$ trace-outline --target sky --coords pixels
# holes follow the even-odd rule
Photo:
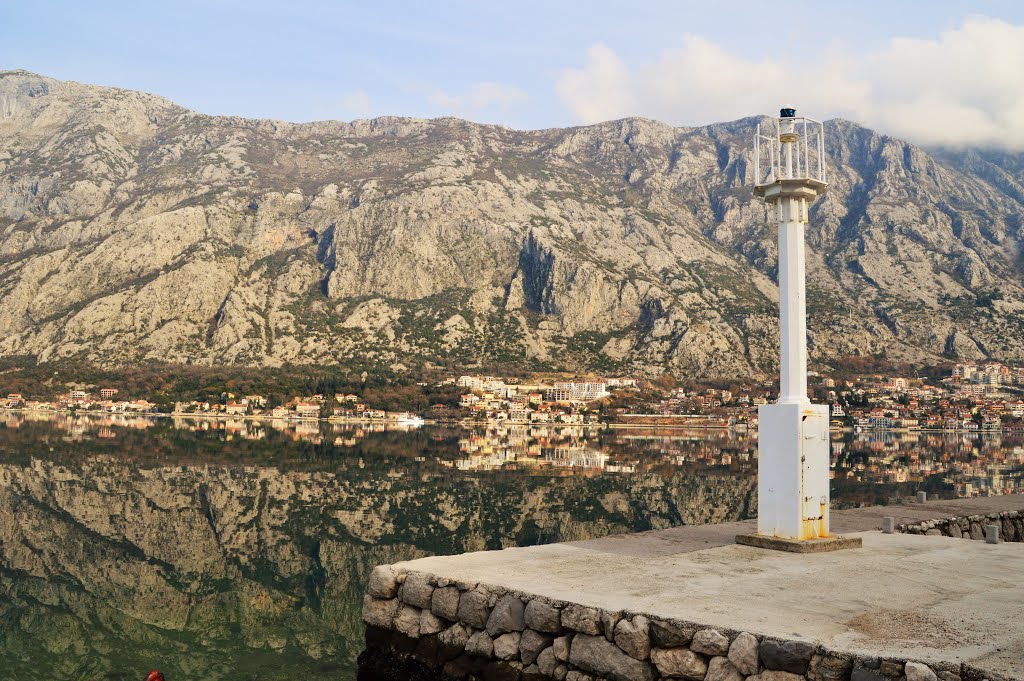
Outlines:
[[[941,0],[777,3],[729,1],[606,0],[361,2],[232,0],[112,1],[4,0],[0,6],[0,69],[25,69],[52,77],[153,92],[200,112],[299,121],[396,115],[426,117],[450,115],[522,129],[585,124],[636,115],[680,125],[698,125],[776,111],[786,105],[819,119],[844,117],[924,145],[977,146],[1024,150],[1024,2],[1014,0],[959,2]]]

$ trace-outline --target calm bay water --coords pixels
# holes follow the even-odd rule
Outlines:
[[[373,565],[426,555],[589,538],[608,534],[749,517],[756,506],[756,440],[746,434],[723,431],[643,430],[598,431],[579,428],[535,428],[376,430],[359,426],[153,419],[5,415],[0,426],[0,679],[140,679],[150,668],[161,668],[169,681],[231,679],[354,678],[355,659],[362,647],[360,616],[363,583]],[[994,434],[850,433],[834,435],[834,506],[886,503],[921,490],[943,497],[1022,490],[1024,444],[1021,437]]]

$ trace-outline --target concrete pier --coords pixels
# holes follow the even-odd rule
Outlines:
[[[1020,540],[1024,496],[1010,496],[837,511],[832,514],[833,530],[862,537],[864,548],[823,554],[791,554],[735,545],[734,536],[754,530],[754,522],[685,527],[581,542],[420,559],[377,569],[364,610],[370,650],[433,669],[438,677],[573,681],[607,678],[616,681],[652,681],[658,678],[686,678],[695,681],[792,681],[803,678],[824,681],[949,681],[973,679],[1024,679],[1024,544]],[[970,527],[1004,522],[1017,539],[990,545]],[[882,534],[884,516],[893,516],[902,532]],[[547,611],[547,620],[530,622],[529,609]],[[394,594],[379,586],[394,578]],[[941,536],[937,527],[962,537]]]

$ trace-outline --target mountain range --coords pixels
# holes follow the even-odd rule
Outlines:
[[[57,80],[22,71],[0,73],[0,356],[126,366],[148,361],[244,365],[334,364],[402,371],[433,365],[465,367],[501,363],[524,367],[656,374],[667,371],[701,377],[764,376],[777,367],[777,240],[762,203],[753,197],[750,140],[759,117],[684,129],[639,117],[573,128],[521,131],[449,118],[428,120],[392,117],[344,122],[291,123],[199,114],[151,94]],[[851,355],[880,354],[903,361],[933,362],[941,358],[1024,359],[1024,154],[982,149],[926,150],[844,120],[826,121],[829,192],[813,206],[807,233],[809,339],[812,364],[828,367]]]

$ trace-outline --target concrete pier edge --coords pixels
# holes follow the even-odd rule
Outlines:
[[[582,559],[609,563],[609,569],[621,571],[637,564],[625,549],[631,538],[644,537],[631,550],[649,553],[648,562],[667,561],[664,566],[694,575],[740,563],[737,574],[749,572],[744,562],[768,574],[806,560],[845,561],[837,556],[879,554],[881,562],[905,561],[926,590],[942,580],[914,568],[933,561],[955,566],[967,561],[962,581],[978,583],[1006,568],[1017,575],[1024,564],[1024,543],[989,545],[971,526],[997,523],[1009,528],[1017,543],[1024,539],[1024,498],[1017,496],[994,501],[931,502],[904,507],[858,509],[850,524],[888,515],[902,519],[894,536],[871,531],[857,537],[872,540],[860,551],[812,556],[780,555],[770,564],[745,553],[776,554],[738,546],[678,541],[685,528],[622,536],[610,544],[617,551],[606,553],[611,537],[588,542],[425,559],[376,568],[369,581],[363,609],[367,648],[360,660],[360,681],[384,679],[482,679],[489,681],[654,681],[662,678],[695,681],[1007,681],[1024,679],[1024,625],[1014,618],[997,620],[1013,631],[993,632],[993,641],[977,641],[974,629],[946,632],[955,639],[945,658],[916,644],[879,649],[886,654],[868,654],[843,634],[824,639],[788,634],[799,626],[763,627],[753,613],[748,627],[741,612],[725,626],[720,613],[704,619],[701,603],[681,608],[689,617],[668,616],[657,595],[635,607],[622,607],[645,582],[572,573]],[[970,602],[987,585],[977,583],[954,588],[968,600],[952,605],[973,621],[983,601]],[[1019,609],[1024,590],[1001,582],[992,586]],[[848,605],[837,598],[837,620],[849,617]],[[842,563],[830,562],[821,569],[835,570]],[[949,536],[982,540],[954,542]],[[551,593],[571,594],[572,598],[551,597]],[[709,526],[695,526],[692,530],[708,532]],[[954,582],[959,575],[941,572]],[[523,584],[537,584],[539,588],[518,588]],[[922,607],[923,623],[931,615]],[[588,583],[600,590],[585,592]],[[669,532],[675,537],[652,537]],[[925,521],[914,515],[933,515]]]

